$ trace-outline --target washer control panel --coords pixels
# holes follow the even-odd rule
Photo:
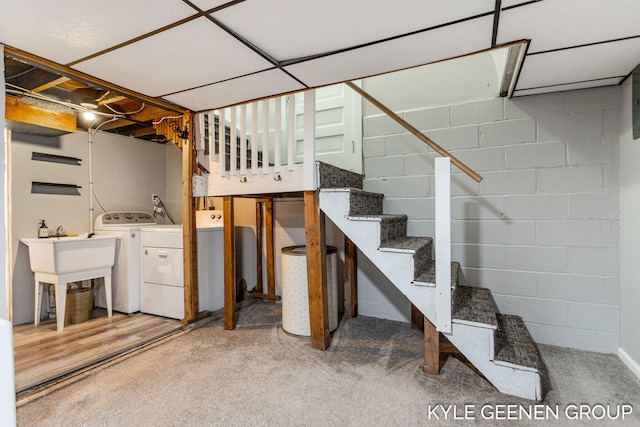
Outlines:
[[[96,219],[96,226],[103,226],[132,225],[132,224],[151,225],[156,224],[155,219],[149,213],[141,212],[108,212],[98,216]]]

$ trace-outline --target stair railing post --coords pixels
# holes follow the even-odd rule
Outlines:
[[[440,157],[435,159],[435,245],[436,267],[436,326],[438,332],[451,333],[451,212],[450,189],[451,169],[449,157]]]

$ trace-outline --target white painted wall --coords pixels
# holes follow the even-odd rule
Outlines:
[[[13,133],[11,145],[11,205],[12,215],[10,219],[11,235],[11,256],[14,324],[33,322],[33,304],[34,292],[33,277],[29,264],[27,247],[19,242],[20,238],[35,237],[39,219],[45,219],[49,228],[54,230],[61,224],[68,233],[85,233],[89,231],[88,136],[84,131],[55,138]],[[151,211],[151,193],[157,194],[164,200],[180,200],[180,189],[176,197],[174,187],[170,197],[166,193],[167,147],[158,144],[98,131],[94,138],[93,149],[93,170],[95,195],[107,211]],[[31,194],[31,181],[47,181],[81,185],[80,196],[71,196]],[[30,160],[33,151],[77,157],[82,159],[81,166],[64,165]],[[94,205],[94,217],[103,212],[97,201]],[[181,210],[176,208],[176,216],[180,215]]]
[[[455,169],[452,181],[452,258],[461,262],[468,284],[491,288],[500,312],[521,315],[537,342],[611,353],[615,352],[619,344],[618,229],[618,190],[620,87],[615,87],[527,97],[511,100],[493,99],[432,107],[432,93],[421,88],[418,81],[401,78],[391,82],[387,77],[384,100],[408,121],[483,175],[484,179],[479,185]],[[390,119],[365,106],[364,126],[365,189],[385,193],[384,207],[387,213],[406,213],[409,217],[409,235],[434,236],[433,175],[433,152]],[[408,318],[408,310],[401,316],[391,314],[402,306],[385,281],[379,279],[375,285],[361,279],[359,305],[362,313],[400,319]],[[363,87],[375,97],[377,86],[365,81]],[[403,102],[408,84],[412,85],[413,95]],[[428,107],[420,107],[421,98]]]
[[[640,157],[640,139],[633,140],[632,133],[632,118],[631,107],[633,102],[632,95],[632,80],[630,77],[622,86],[622,109],[620,137],[620,347],[619,354],[621,358],[638,377],[640,377],[640,343],[638,332],[638,325],[640,325],[640,312],[637,308],[640,304],[640,263],[638,258],[640,254],[640,201],[640,169],[637,162]]]
[[[7,236],[6,221],[7,208],[6,199],[6,182],[7,178],[6,173],[7,169],[6,164],[7,141],[5,139],[5,96],[4,73],[4,61],[1,61],[0,68],[0,73],[3,83],[0,89],[0,176],[2,177],[0,181],[0,253],[7,253],[6,240]],[[7,286],[8,280],[8,258],[5,256],[4,262],[0,263],[0,318],[10,319],[10,312],[8,303],[10,296],[9,287]],[[0,44],[0,53],[4,52],[4,46]]]

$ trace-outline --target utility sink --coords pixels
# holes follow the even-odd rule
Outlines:
[[[113,267],[115,258],[116,236],[94,236],[90,238],[77,237],[25,238],[20,241],[29,247],[29,255],[32,271],[36,272],[61,275],[83,271]]]
[[[55,285],[56,311],[56,329],[61,332],[64,328],[64,321],[66,306],[66,296],[68,283],[103,277],[108,317],[112,316],[111,274],[115,259],[116,236],[94,236],[90,238],[80,237],[25,238],[20,241],[28,246],[31,268],[34,273],[35,290],[34,321],[35,325],[39,324],[40,318],[43,286],[48,283]]]

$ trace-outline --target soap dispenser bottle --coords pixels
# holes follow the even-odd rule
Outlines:
[[[38,230],[38,238],[48,238],[49,236],[49,232],[48,228],[45,223],[45,220],[41,220],[40,222],[40,226]]]

